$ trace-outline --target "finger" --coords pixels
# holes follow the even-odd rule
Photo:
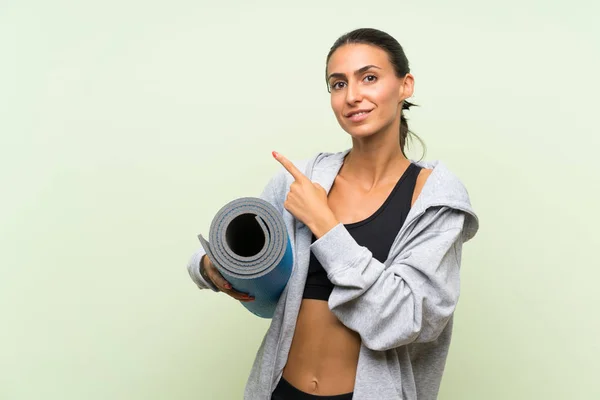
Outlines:
[[[234,289],[230,289],[226,291],[227,294],[238,297],[252,297],[247,293],[241,292]]]
[[[225,293],[234,298],[241,301],[250,301],[254,300],[254,297],[249,295],[245,293],[243,293],[233,290],[229,290],[225,291]]]
[[[273,154],[274,158],[291,174],[296,181],[300,181],[308,178],[290,161],[282,155],[274,151]]]
[[[254,301],[254,297],[244,293],[234,290],[229,282],[225,280],[218,270],[216,268],[210,261],[206,267],[206,271],[209,278],[219,289],[222,292],[240,301],[247,302]]]
[[[221,274],[219,273],[217,269],[213,267],[208,270],[207,271],[209,277],[217,287],[223,291],[224,291],[228,290],[232,288],[231,284],[225,280]]]
[[[230,294],[228,295],[239,301],[254,301],[254,297],[249,296],[245,295],[238,295]]]
[[[218,288],[224,293],[238,300],[243,301],[253,301],[255,298],[245,293],[239,292],[233,289],[231,284],[223,278],[223,277],[220,273],[215,267],[211,265],[207,270],[207,273],[209,277]]]

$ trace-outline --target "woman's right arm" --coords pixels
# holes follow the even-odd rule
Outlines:
[[[227,287],[227,283],[208,258],[205,251],[202,246],[199,246],[189,259],[187,266],[188,272],[192,280],[199,289],[211,289],[211,285],[216,286],[218,290],[222,291],[236,298],[243,294],[235,291]],[[260,198],[269,202],[281,213],[283,213],[283,202],[285,198],[285,175],[283,169],[271,178],[261,193]]]

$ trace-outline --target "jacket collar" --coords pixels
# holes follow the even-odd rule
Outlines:
[[[457,176],[453,174],[441,160],[421,161],[409,160],[416,165],[433,170],[407,217],[407,221],[417,217],[431,207],[438,206],[446,206],[468,213],[467,229],[467,241],[478,228],[478,219],[471,205],[467,190]],[[319,184],[329,193],[337,175],[343,164],[344,159],[351,149],[335,153],[318,153],[307,165],[306,174],[312,181]]]

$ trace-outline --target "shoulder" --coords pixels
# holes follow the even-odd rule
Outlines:
[[[414,190],[411,204],[415,205],[414,204],[419,196],[421,192],[423,187],[433,171],[433,169],[422,168],[419,173],[417,177]]]
[[[422,170],[417,180],[423,183],[422,201],[426,206],[435,203],[442,205],[456,206],[461,207],[470,206],[470,201],[469,194],[462,180],[452,171],[448,167],[442,160],[434,160],[432,161],[418,161],[414,163],[421,167]]]
[[[417,177],[416,186],[416,190],[418,187],[419,191],[420,191],[433,172],[433,168],[427,168],[423,167],[420,171]]]
[[[430,208],[435,209],[440,207],[451,209],[454,214],[462,214],[466,218],[464,228],[467,240],[473,237],[477,231],[479,226],[479,220],[472,206],[468,190],[463,182],[456,174],[451,171],[445,163],[439,160],[432,161],[420,161],[415,163],[423,168],[425,172],[419,178],[423,184],[420,195],[415,205],[418,210],[425,211]]]

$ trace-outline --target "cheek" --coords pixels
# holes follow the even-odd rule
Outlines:
[[[388,117],[393,118],[397,112],[398,108],[399,100],[398,93],[396,90],[388,88],[378,88],[373,91],[371,95],[374,101],[385,115],[383,117],[390,116]]]
[[[343,97],[335,94],[334,93],[331,97],[330,101],[331,107],[337,119],[340,120],[340,116],[343,111],[344,104],[344,100]]]
[[[343,99],[341,99],[339,95],[335,94],[331,94],[330,99],[330,103],[333,111],[337,113],[341,108],[343,104],[342,103]]]
[[[371,93],[372,98],[381,106],[384,107],[392,106],[396,106],[398,102],[398,95],[397,91],[393,88],[382,86],[374,87]]]

